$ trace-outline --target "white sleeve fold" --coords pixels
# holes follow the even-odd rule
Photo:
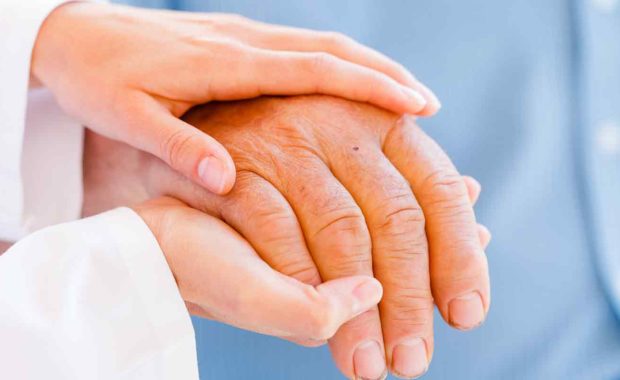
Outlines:
[[[0,378],[20,379],[198,379],[198,374],[194,334],[190,318],[164,256],[150,231],[138,215],[125,207],[90,218],[43,229],[18,242],[0,258]]]
[[[81,212],[82,192],[82,127],[75,121],[64,115],[48,91],[44,89],[29,91],[30,67],[32,51],[40,26],[51,11],[68,0],[1,0],[0,6],[0,113],[0,240],[16,240],[28,233],[45,226],[78,218]]]

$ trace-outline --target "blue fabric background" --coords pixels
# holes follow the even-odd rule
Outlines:
[[[402,1],[181,0],[136,0],[133,4],[201,11],[233,12],[269,22],[344,32],[405,64],[440,96],[444,107],[438,116],[420,123],[443,145],[463,173],[477,177],[485,188],[476,211],[495,236],[488,253],[493,284],[493,304],[486,325],[473,332],[463,333],[452,330],[437,318],[436,353],[427,379],[620,379],[620,325],[615,312],[620,304],[620,154],[612,142],[620,135],[620,11],[613,0],[585,1],[540,0],[508,1]],[[340,379],[326,348],[310,349],[195,318],[201,379]]]

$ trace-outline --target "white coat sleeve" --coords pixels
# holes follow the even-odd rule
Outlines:
[[[130,209],[120,208],[94,217],[42,229],[18,242],[0,258],[0,379],[198,379],[198,373],[194,334],[190,318],[170,270],[156,240],[140,217]]]
[[[82,201],[82,148],[83,130],[80,124],[66,116],[60,109],[47,89],[29,90],[30,66],[32,51],[40,26],[51,11],[68,0],[0,0],[0,87],[0,240],[14,241],[28,233],[45,226],[75,219],[80,216]]]

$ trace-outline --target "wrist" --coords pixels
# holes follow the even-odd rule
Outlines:
[[[175,241],[174,231],[180,228],[175,222],[179,219],[179,216],[187,206],[180,201],[169,197],[162,197],[146,201],[130,207],[143,221],[155,238],[163,254],[173,276],[178,285],[177,277],[175,267],[174,253],[178,246],[183,243],[179,241]]]

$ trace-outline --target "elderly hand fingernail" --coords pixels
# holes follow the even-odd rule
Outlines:
[[[378,342],[370,340],[360,344],[355,351],[353,358],[356,380],[382,380],[386,378],[387,374],[386,366],[383,351]]]
[[[416,338],[402,342],[393,349],[392,356],[392,370],[397,377],[408,379],[416,378],[426,373],[428,366],[428,358],[425,341],[420,338]]]
[[[225,183],[225,165],[220,160],[213,156],[208,156],[201,161],[198,167],[198,173],[202,181],[206,188],[215,193],[220,193],[223,191]]]
[[[481,298],[479,292],[473,292],[453,299],[449,304],[449,318],[450,322],[454,327],[465,330],[473,329],[479,325],[484,321],[485,315],[484,306]]]

